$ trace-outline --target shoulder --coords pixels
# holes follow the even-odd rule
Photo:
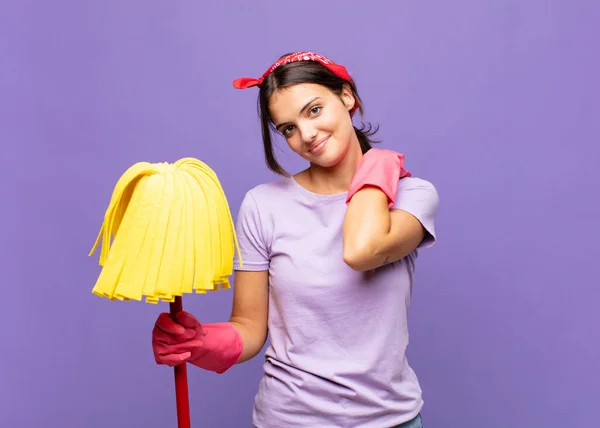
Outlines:
[[[259,198],[263,197],[267,197],[275,195],[279,195],[283,193],[287,192],[290,186],[290,179],[286,177],[282,177],[271,181],[259,184],[249,189],[247,193]]]
[[[285,196],[290,194],[290,186],[289,179],[285,178],[280,178],[269,182],[259,184],[246,191],[241,203],[239,212],[242,214],[251,212],[255,213],[272,211],[285,200]]]
[[[408,212],[418,219],[427,232],[427,236],[419,246],[420,247],[432,246],[436,239],[435,224],[435,219],[439,205],[439,196],[436,188],[430,181],[416,177],[406,177],[399,180],[395,203],[392,209],[401,210]]]
[[[430,193],[438,195],[435,185],[431,182],[425,179],[411,176],[412,177],[406,177],[399,180],[398,191],[406,192],[409,191],[421,191]]]
[[[261,206],[269,202],[274,202],[280,200],[285,195],[290,193],[290,183],[288,178],[281,178],[268,182],[259,184],[246,191],[243,203],[250,199]]]
[[[416,177],[406,177],[399,180],[395,202],[392,209],[399,209],[411,212],[420,218],[424,216],[435,216],[438,209],[440,200],[438,192],[433,183],[424,179]]]
[[[412,200],[426,202],[436,207],[439,203],[439,195],[437,189],[433,183],[425,179],[414,177],[406,177],[399,180],[396,196],[396,203],[401,203],[401,201]]]

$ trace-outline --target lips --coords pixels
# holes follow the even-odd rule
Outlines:
[[[313,144],[309,149],[309,152],[313,154],[317,154],[323,150],[329,138],[330,137],[326,137],[326,138],[321,139]]]

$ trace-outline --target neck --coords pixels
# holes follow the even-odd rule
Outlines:
[[[330,194],[342,193],[348,191],[353,177],[357,167],[363,155],[357,139],[349,147],[348,151],[341,162],[332,167],[325,168],[312,164],[306,172],[313,188],[317,193]]]

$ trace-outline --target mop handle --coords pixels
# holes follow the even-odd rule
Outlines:
[[[178,428],[191,428],[188,391],[187,374],[187,363],[183,363],[174,367],[174,371],[176,394],[177,417],[178,421]],[[170,315],[174,321],[177,313],[183,310],[182,307],[182,298],[179,296],[175,296],[174,302],[170,303]]]

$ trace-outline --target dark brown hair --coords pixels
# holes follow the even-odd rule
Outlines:
[[[268,108],[269,100],[275,90],[297,84],[308,83],[318,84],[326,87],[340,97],[344,84],[349,86],[358,105],[358,110],[362,117],[364,112],[361,100],[357,92],[356,85],[339,77],[318,62],[310,61],[298,61],[300,62],[289,63],[278,67],[266,78],[261,86],[258,98],[258,107],[266,162],[269,169],[278,174],[285,176],[289,176],[276,159],[273,149],[273,144],[270,132],[277,132]],[[362,123],[361,129],[354,126],[363,154],[370,149],[373,144],[379,142],[369,138],[377,132],[378,128],[374,128],[369,124]]]

